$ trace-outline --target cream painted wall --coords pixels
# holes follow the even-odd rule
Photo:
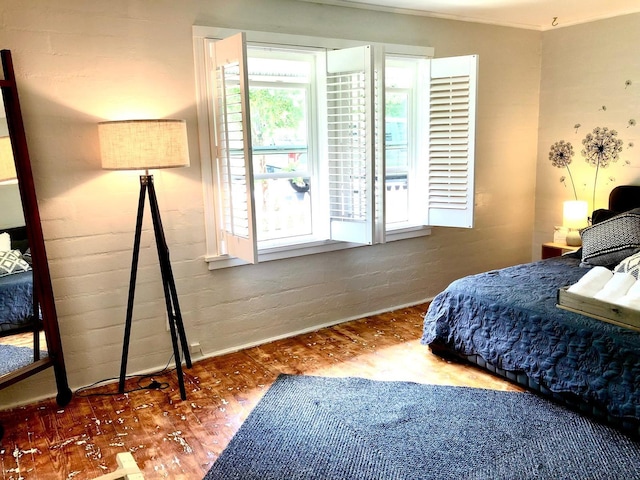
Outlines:
[[[18,184],[7,184],[5,185],[0,185],[0,214],[0,229],[24,226],[25,222],[22,209],[21,198]]]
[[[583,138],[596,127],[607,127],[617,131],[624,144],[619,160],[598,173],[595,208],[607,208],[609,191],[617,184],[640,184],[640,56],[637,49],[640,44],[640,15],[634,14],[576,26],[549,31],[543,33],[540,102],[540,123],[538,150],[535,232],[533,246],[533,258],[540,258],[540,244],[553,239],[553,226],[562,224],[562,201],[575,199],[569,182],[566,188],[559,180],[561,176],[568,176],[566,170],[553,167],[548,157],[551,145],[561,139],[572,143],[575,154],[569,167],[573,176],[579,200],[589,201],[589,209],[593,211],[593,192],[596,168],[587,163],[581,154]],[[631,127],[628,122],[633,119],[638,123]],[[625,85],[628,79],[632,85]]]
[[[192,167],[156,173],[157,189],[189,342],[198,342],[206,355],[428,299],[461,275],[528,261],[533,231],[541,34],[534,31],[320,5],[290,0],[125,0],[101,2],[78,0],[4,0],[0,5],[0,47],[12,49],[43,223],[69,380],[73,388],[118,375],[139,182],[135,175],[100,170],[96,122],[127,117],[176,117],[188,120]],[[435,46],[436,56],[480,54],[476,182],[476,227],[471,230],[435,228],[430,237],[209,272],[204,261],[203,198],[200,183],[191,28],[195,24]],[[148,222],[144,230],[129,366],[131,372],[162,367],[170,357],[170,337],[166,332],[159,272]],[[5,406],[53,394],[54,384],[50,370],[0,392],[0,403]]]
[[[17,184],[0,184],[0,229],[22,226],[25,224],[23,215],[19,188]],[[3,106],[0,110],[0,136],[8,136],[8,129]]]

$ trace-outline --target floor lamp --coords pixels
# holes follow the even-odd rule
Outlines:
[[[165,120],[136,120],[101,122],[98,126],[102,164],[103,169],[124,170],[144,170],[145,174],[140,176],[140,189],[127,308],[119,384],[119,392],[124,393],[127,362],[132,322],[133,308],[145,199],[148,191],[151,212],[163,284],[166,307],[181,398],[186,400],[186,394],[182,369],[182,353],[187,367],[191,368],[191,360],[170,261],[169,252],[161,222],[153,180],[153,175],[149,175],[149,169],[189,166],[189,162],[186,124],[184,120]]]

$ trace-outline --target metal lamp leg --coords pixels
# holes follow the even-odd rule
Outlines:
[[[188,345],[181,314],[173,275],[170,262],[169,252],[161,221],[152,175],[140,175],[140,181],[141,187],[138,208],[134,247],[125,326],[119,388],[120,393],[124,393],[127,360],[132,322],[133,305],[134,300],[144,207],[147,189],[149,193],[150,207],[154,229],[163,284],[166,308],[168,316],[181,399],[186,400],[186,393],[182,368],[182,354],[189,369],[192,365]]]

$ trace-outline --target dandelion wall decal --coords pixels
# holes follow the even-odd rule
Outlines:
[[[591,108],[595,108],[602,114],[596,124],[610,124],[610,127],[596,127],[588,120],[584,126],[581,122],[588,119],[578,117],[572,126],[575,136],[571,140],[574,145],[565,140],[551,142],[548,157],[554,167],[568,169],[559,176],[560,183],[569,191],[569,182],[576,201],[578,200],[577,187],[586,192],[593,188],[591,208],[596,209],[596,191],[600,182],[604,191],[605,186],[616,181],[615,176],[605,176],[603,180],[600,168],[606,168],[616,161],[619,165],[610,169],[614,174],[617,168],[640,167],[640,162],[634,161],[635,147],[633,130],[626,130],[628,139],[624,141],[619,138],[619,132],[625,132],[622,126],[626,122],[626,129],[640,128],[637,118],[636,104],[625,97],[626,113],[620,109],[622,98],[616,98],[616,102],[607,106],[607,96],[593,97],[594,101],[587,108],[593,116],[597,116]],[[574,154],[574,148],[580,152],[587,163],[596,168],[592,185],[588,167],[574,164],[573,172],[570,168]],[[616,90],[623,83],[625,89],[629,90],[629,95],[635,95],[635,79],[619,77],[615,82],[619,86],[608,90]],[[571,132],[563,129],[564,132],[556,135],[571,138]],[[636,174],[626,169],[625,176]],[[620,161],[622,149],[625,150],[624,158]],[[610,120],[612,116],[620,117],[616,120]],[[623,94],[618,89],[618,97]],[[563,127],[571,127],[568,122]],[[582,136],[582,146],[578,141]],[[584,137],[581,131],[585,127]],[[574,184],[578,179],[578,186]],[[588,193],[581,194],[586,197]]]
[[[624,142],[617,137],[618,132],[615,130],[610,130],[606,127],[596,127],[592,133],[588,133],[582,141],[583,147],[581,153],[585,158],[586,162],[596,167],[596,172],[594,182],[592,206],[595,210],[595,194],[599,168],[606,168],[610,163],[615,162],[619,159],[619,154],[622,150]]]
[[[619,158],[618,153],[622,151],[623,140],[617,138],[618,132],[615,130],[609,130],[608,127],[595,127],[592,133],[588,133],[582,141],[584,149],[580,152],[585,158],[587,163],[597,167],[606,167],[612,162],[616,162]]]
[[[569,166],[574,155],[572,143],[561,140],[556,142],[551,146],[549,154],[549,159],[554,167],[562,168],[565,167],[570,177],[575,199],[577,200],[577,194],[571,172]],[[565,176],[561,177],[561,182],[565,184]]]

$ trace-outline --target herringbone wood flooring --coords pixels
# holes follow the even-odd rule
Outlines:
[[[47,401],[0,413],[5,432],[0,451],[1,479],[70,480],[92,479],[116,469],[116,453],[130,451],[147,479],[201,479],[266,390],[280,373],[328,376],[356,376],[382,380],[397,380],[511,390],[519,388],[472,367],[447,362],[434,355],[419,342],[426,305],[411,307],[361,319],[226,355],[194,362],[193,368],[186,370],[187,400],[181,402],[174,374],[154,378],[169,384],[170,388],[104,397],[74,397],[69,405],[61,409],[52,401]],[[117,390],[113,384],[96,390]]]

